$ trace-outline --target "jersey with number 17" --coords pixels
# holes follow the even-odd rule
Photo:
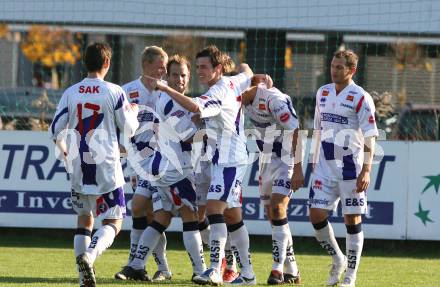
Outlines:
[[[95,78],[86,78],[80,82],[66,89],[62,96],[49,131],[52,139],[56,139],[61,132],[66,131],[68,135],[66,139],[69,157],[72,190],[79,193],[88,194],[102,194],[110,192],[124,185],[124,178],[120,161],[119,142],[119,136],[122,131],[125,136],[132,136],[139,125],[137,119],[136,114],[132,109],[123,90],[120,86]]]

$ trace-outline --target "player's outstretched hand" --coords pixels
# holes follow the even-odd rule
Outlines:
[[[356,186],[356,192],[358,192],[358,193],[366,191],[369,185],[370,181],[370,173],[366,171],[361,171],[357,179]]]
[[[132,111],[137,114],[138,114],[139,110],[139,108],[137,104],[135,103],[130,103]]]
[[[164,84],[163,85],[162,81],[152,77],[145,75],[144,76],[148,84],[152,86],[154,90],[159,90],[164,91],[164,89],[168,86]]]
[[[294,172],[291,179],[291,187],[294,192],[304,186],[304,178],[303,174],[302,169],[301,167],[297,168],[294,168]]]

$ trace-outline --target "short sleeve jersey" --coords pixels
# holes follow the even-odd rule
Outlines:
[[[132,136],[138,127],[136,116],[127,99],[124,91],[120,86],[95,78],[85,78],[84,80],[68,88],[63,94],[49,130],[52,139],[57,139],[58,135],[64,131],[69,132],[66,141],[69,149],[68,153],[72,158],[70,170],[72,188],[75,192],[94,195],[107,193],[124,185],[124,178],[120,161],[119,142],[119,133],[124,130],[125,136]]]
[[[247,164],[248,158],[246,147],[246,137],[244,131],[244,119],[242,105],[241,95],[250,85],[250,79],[244,72],[235,76],[227,77],[223,77],[215,84],[203,95],[194,99],[195,102],[199,107],[201,118],[205,119],[208,141],[208,154],[212,152],[212,164],[223,166],[232,166],[240,164]]]
[[[316,96],[316,102],[314,124],[314,128],[321,131],[321,139],[318,162],[316,166],[315,173],[326,178],[336,180],[349,180],[357,178],[363,163],[364,137],[378,136],[378,132],[375,121],[375,107],[371,96],[361,87],[352,82],[337,94],[335,88],[335,84],[327,84],[318,89]]]

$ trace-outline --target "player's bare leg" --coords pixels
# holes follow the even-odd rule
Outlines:
[[[337,284],[342,274],[345,270],[346,266],[346,259],[344,255],[340,249],[335,237],[332,226],[328,221],[328,211],[323,209],[315,208],[310,208],[310,220],[315,230],[315,236],[322,248],[326,250],[329,255],[332,256],[332,265],[327,283],[328,286],[333,286]]]

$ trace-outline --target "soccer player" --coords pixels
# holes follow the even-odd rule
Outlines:
[[[78,215],[77,228],[74,238],[74,249],[80,277],[80,286],[95,286],[95,277],[93,265],[97,257],[103,253],[111,244],[121,228],[122,221],[126,211],[125,200],[123,188],[124,178],[120,161],[119,143],[119,131],[124,131],[125,136],[132,136],[138,127],[137,114],[137,104],[130,105],[122,88],[114,84],[104,81],[110,66],[112,51],[108,44],[102,43],[96,43],[87,47],[85,54],[84,61],[88,74],[84,80],[68,88],[63,94],[59,104],[53,121],[50,127],[51,136],[56,142],[64,156],[66,167],[71,179],[71,199],[73,208]],[[102,226],[91,236],[94,221],[93,216],[97,216],[102,222]]]
[[[131,203],[132,223],[132,227],[130,235],[130,251],[127,265],[114,275],[116,279],[127,280],[126,271],[127,267],[133,258],[137,248],[139,239],[142,233],[153,220],[153,214],[151,198],[153,190],[149,181],[134,174],[131,181],[135,183],[136,188]],[[158,100],[159,92],[154,90],[145,79],[147,78],[142,76],[137,79],[124,85],[123,88],[128,96],[130,102],[137,103],[145,108],[139,112],[138,119],[141,126],[151,124],[154,120],[154,115],[155,105]],[[147,75],[156,79],[161,79],[166,73],[166,68],[168,56],[162,48],[155,46],[149,46],[144,49],[141,58],[143,75]],[[166,238],[165,233],[163,233],[153,253],[153,255],[158,266],[158,270],[153,276],[153,281],[171,280],[172,274],[167,263],[166,252]],[[152,152],[154,148],[150,145],[150,141],[154,134],[152,130],[145,129],[141,132],[137,133],[133,139],[135,149],[140,153]]]
[[[238,256],[237,262],[241,269],[240,276],[229,284],[236,285],[256,285],[256,280],[250,258],[248,232],[243,222],[241,206],[242,182],[247,166],[246,138],[244,132],[244,121],[240,95],[249,87],[253,73],[247,64],[240,64],[240,74],[230,77],[223,77],[225,67],[230,64],[230,58],[215,46],[208,46],[196,55],[197,72],[200,83],[209,86],[209,90],[201,96],[193,99],[189,98],[155,80],[156,87],[168,94],[183,107],[192,113],[200,113],[200,117],[205,119],[208,139],[208,148],[213,154],[211,168],[211,182],[207,197],[207,215],[210,225],[210,259],[211,267],[202,275],[193,279],[200,284],[208,284],[218,285],[224,283],[220,271],[226,240],[229,232],[232,247]]]
[[[331,65],[331,75],[333,83],[322,86],[317,92],[314,125],[318,140],[317,149],[318,161],[315,166],[312,178],[309,198],[310,212],[310,219],[315,231],[315,235],[319,243],[332,257],[332,266],[327,284],[332,287],[338,283],[342,274],[346,270],[345,276],[340,286],[355,286],[356,274],[360,261],[364,238],[361,222],[361,214],[365,213],[367,209],[366,191],[370,182],[370,173],[374,151],[375,137],[379,136],[375,121],[375,108],[371,96],[351,79],[356,71],[358,56],[351,50],[335,52]],[[340,250],[331,225],[328,221],[328,211],[336,208],[340,199],[347,232],[346,239],[346,257]]]
[[[206,216],[206,212],[207,194],[210,186],[211,178],[211,160],[206,152],[207,148],[206,127],[203,120],[197,121],[200,131],[198,135],[203,136],[202,147],[194,153],[195,171],[195,180],[199,221],[199,228],[202,238],[203,243],[209,247],[210,228],[208,220]],[[230,236],[228,236],[225,247],[225,256],[222,261],[221,268],[221,273],[224,283],[229,283],[236,279],[239,275],[236,264],[236,259],[231,248],[230,240]],[[235,68],[235,63],[231,62],[227,67],[228,71]]]
[[[197,129],[191,119],[191,114],[174,101],[165,93],[161,91],[156,108],[160,121],[156,135],[158,147],[154,153],[143,161],[142,165],[149,174],[157,177],[149,182],[155,189],[153,197],[154,220],[143,233],[140,239],[134,259],[130,262],[127,273],[129,278],[142,280],[145,264],[164,230],[168,227],[173,216],[179,213],[183,222],[183,240],[193,266],[193,277],[203,274],[206,268],[203,255],[203,246],[198,227],[198,219],[191,158],[191,145],[190,141]],[[175,54],[167,64],[168,85],[183,94],[189,82],[190,72],[190,63],[183,57]]]
[[[260,151],[259,162],[259,188],[261,201],[265,208],[266,213],[272,225],[272,245],[273,261],[272,270],[266,283],[273,285],[288,283],[300,284],[300,274],[295,259],[292,243],[292,237],[287,218],[287,209],[292,193],[304,185],[304,181],[301,160],[297,160],[295,165],[293,161],[296,146],[301,147],[301,144],[297,145],[298,135],[298,119],[289,96],[284,94],[274,87],[269,89],[263,84],[252,87],[243,93],[243,103],[246,113],[257,132],[257,144]],[[301,151],[296,154],[301,157]]]

